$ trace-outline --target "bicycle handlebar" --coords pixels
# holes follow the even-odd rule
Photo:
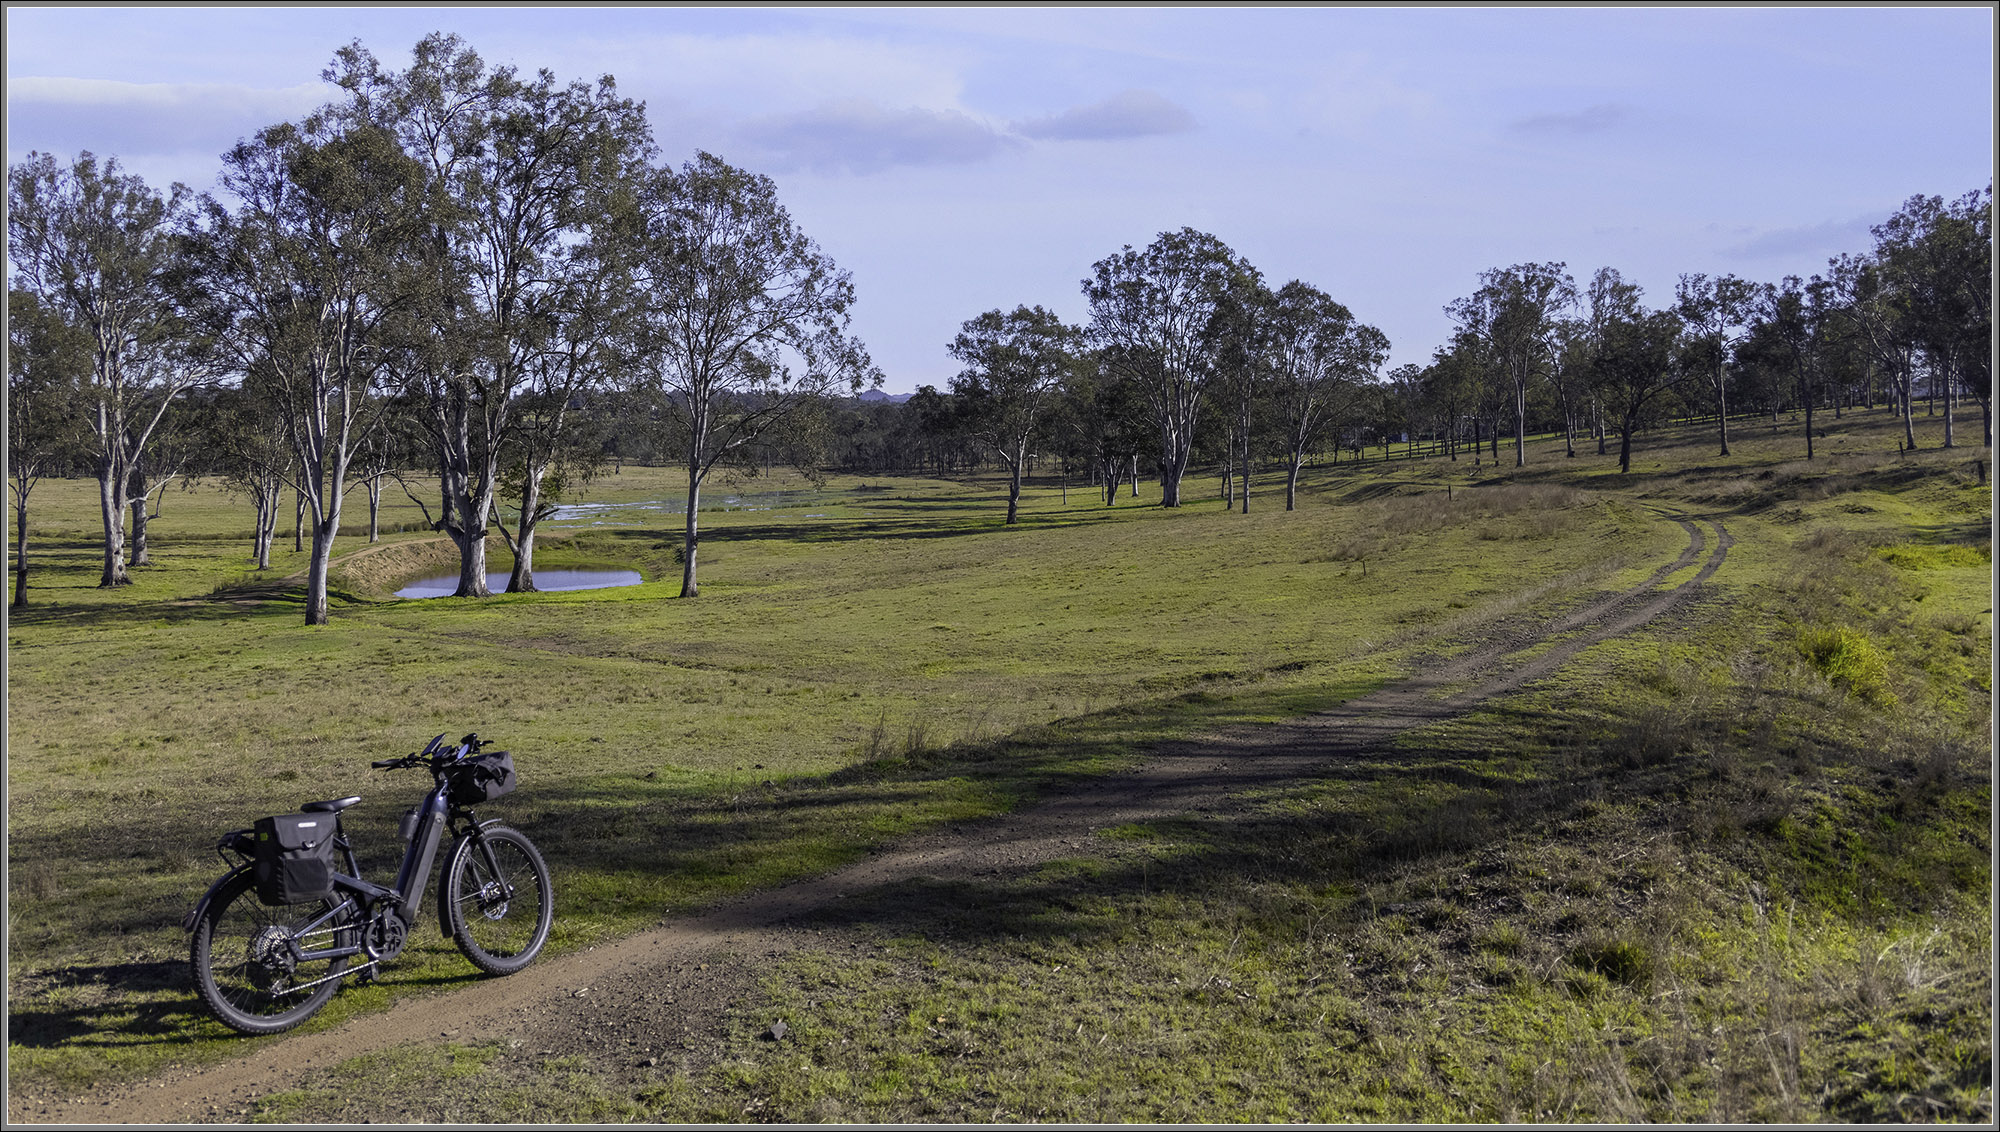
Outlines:
[[[442,744],[446,733],[438,733],[425,747],[422,751],[391,759],[372,761],[371,766],[377,769],[400,769],[429,764],[434,767],[459,760],[477,752],[492,741],[479,739],[476,733],[468,733],[454,746]]]

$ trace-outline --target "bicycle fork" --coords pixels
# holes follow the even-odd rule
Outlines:
[[[485,864],[488,879],[481,887],[478,897],[480,911],[484,913],[497,906],[503,907],[515,896],[515,889],[503,872],[490,843],[475,826],[474,839],[476,848]],[[493,888],[498,890],[489,894],[488,888]]]

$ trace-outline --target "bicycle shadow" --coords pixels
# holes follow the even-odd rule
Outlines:
[[[9,997],[8,1041],[15,1050],[92,1049],[110,1051],[172,1045],[193,1045],[229,1036],[202,1006],[185,956],[93,964],[76,964],[16,977]],[[417,969],[386,972],[380,985],[415,984],[426,990],[445,990],[486,977],[474,971],[439,974],[420,962]],[[405,954],[418,959],[431,952],[458,954],[448,940],[420,940]],[[347,1012],[332,1011],[324,1016],[337,1021]]]

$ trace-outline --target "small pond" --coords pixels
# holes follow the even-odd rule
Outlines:
[[[534,573],[534,582],[538,591],[566,591],[636,585],[643,581],[639,571],[620,569],[537,569]],[[455,572],[421,579],[397,591],[395,596],[405,598],[424,598],[450,596],[457,588],[459,574]],[[504,591],[511,570],[488,571],[487,585],[494,594]]]

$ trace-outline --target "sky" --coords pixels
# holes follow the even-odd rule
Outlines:
[[[1919,8],[896,8],[6,8],[7,151],[10,164],[32,152],[111,155],[153,184],[210,189],[224,150],[262,126],[303,115],[336,93],[318,77],[340,46],[358,40],[392,68],[430,31],[456,32],[487,60],[572,80],[614,75],[621,93],[645,101],[662,160],[679,166],[701,150],[772,178],[792,218],[855,280],[854,327],[896,393],[948,382],[958,368],[945,348],[962,323],[988,310],[1040,304],[1077,323],[1088,317],[1079,284],[1098,260],[1186,226],[1216,235],[1278,285],[1303,278],[1390,337],[1390,366],[1425,362],[1452,331],[1444,306],[1476,289],[1483,269],[1560,260],[1581,283],[1604,265],[1643,285],[1649,306],[1668,305],[1680,273],[1733,274],[1761,281],[1824,270],[1828,257],[1871,247],[1870,230],[1914,195],[1955,197],[1991,184],[1994,161],[1994,9],[1985,5]]]

